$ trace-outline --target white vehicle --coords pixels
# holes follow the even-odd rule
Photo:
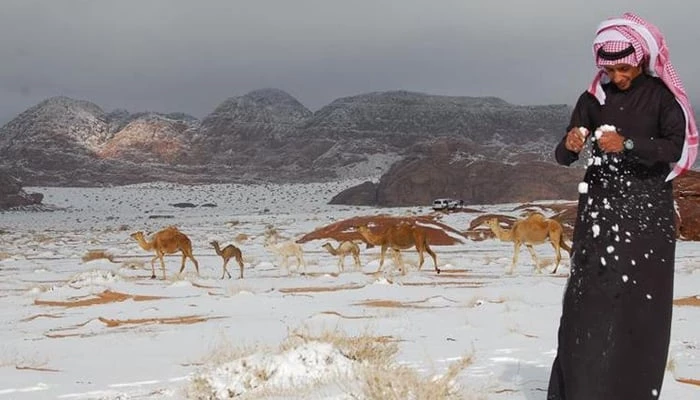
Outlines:
[[[462,207],[464,202],[461,200],[457,200],[449,198],[438,198],[433,201],[432,208],[437,211],[444,210],[454,210],[455,208]]]

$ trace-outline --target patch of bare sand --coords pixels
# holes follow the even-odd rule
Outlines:
[[[376,299],[363,301],[358,303],[354,303],[354,305],[359,305],[371,307],[388,308],[407,308],[422,309],[445,308],[449,306],[437,305],[421,305],[435,298],[441,298],[450,302],[456,302],[443,296],[432,296],[423,300],[407,302],[403,302],[392,300],[382,300]]]
[[[22,322],[28,322],[38,318],[62,318],[63,316],[64,315],[50,314],[38,314],[33,316],[25,318],[20,320]]]
[[[60,370],[42,367],[38,367],[22,366],[17,365],[16,364],[15,369],[20,370],[28,370],[42,372],[61,372]]]
[[[198,283],[192,282],[192,286],[194,287],[206,289],[218,289],[220,288],[215,286],[211,286],[203,285]]]
[[[80,307],[111,303],[122,302],[127,300],[142,301],[157,300],[166,298],[167,297],[157,296],[133,295],[106,290],[101,293],[95,295],[96,297],[81,298],[76,300],[59,301],[57,300],[41,300],[37,299],[34,301],[34,305],[67,307]]]
[[[700,379],[684,378],[676,378],[675,380],[678,382],[700,386]]]
[[[186,325],[203,322],[214,319],[221,319],[226,317],[207,317],[196,315],[187,315],[189,316],[169,317],[158,318],[128,319],[121,320],[119,319],[112,319],[100,317],[97,320],[109,328],[120,327],[127,327],[132,328],[138,326],[158,324],[175,325],[179,324]],[[81,338],[94,336],[98,334],[94,332],[89,333],[71,332],[71,331],[85,326],[95,320],[87,320],[89,321],[69,327],[52,329],[48,332],[43,335],[53,339],[59,338],[76,337],[81,337]]]
[[[453,287],[456,286],[470,288],[477,288],[485,286],[487,282],[469,281],[442,281],[440,282],[437,281],[433,282],[405,282],[401,284],[404,286],[449,286]]]
[[[696,295],[697,296],[690,296],[673,300],[673,304],[679,306],[692,306],[699,307],[700,305],[700,296]]]
[[[373,316],[347,316],[339,313],[335,311],[324,311],[319,313],[320,314],[330,315],[334,315],[344,319],[369,319],[376,318]]]
[[[225,317],[206,317],[195,315],[188,315],[190,316],[154,318],[134,319],[118,320],[120,319],[109,319],[101,317],[97,319],[108,327],[117,327],[125,325],[163,324],[178,324],[185,325],[203,322],[214,319],[221,319]]]
[[[351,290],[363,288],[366,285],[354,284],[350,284],[351,285],[329,286],[303,287],[289,288],[282,288],[277,290],[282,293],[309,293],[326,292],[330,292],[346,290]]]

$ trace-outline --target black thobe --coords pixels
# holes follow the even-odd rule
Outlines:
[[[620,134],[633,140],[634,149],[617,154],[605,154],[593,143],[587,165],[584,181],[588,185],[581,184],[571,257],[571,272],[565,292],[558,336],[558,349],[550,377],[548,400],[642,400],[659,398],[670,338],[675,250],[675,221],[671,182],[665,182],[671,164],[680,158],[685,136],[685,118],[681,107],[661,80],[642,74],[624,92],[611,84],[603,85],[607,98],[603,106],[589,93],[583,93],[575,106],[568,129],[583,126],[590,131],[589,140],[600,125],[614,125]],[[568,166],[578,159],[578,154],[566,150],[564,137],[555,150],[557,162]]]

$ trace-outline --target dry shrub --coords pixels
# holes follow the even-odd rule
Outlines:
[[[9,253],[0,251],[0,261],[10,258],[12,256]]]
[[[304,343],[311,342],[330,343],[349,359],[356,361],[356,380],[348,377],[332,377],[325,384],[341,388],[349,398],[367,400],[444,400],[459,399],[482,400],[483,397],[465,396],[455,381],[459,374],[473,361],[471,357],[464,357],[449,365],[446,372],[441,375],[425,376],[411,367],[397,364],[394,359],[398,351],[398,344],[395,338],[364,333],[358,336],[349,336],[338,329],[323,331],[315,335],[311,333],[308,328],[303,327],[289,333],[287,338],[280,344],[278,352],[282,353],[293,349]],[[240,399],[283,398],[314,398],[314,389],[325,383],[323,379],[308,386],[291,388],[259,387],[253,392],[241,394]],[[223,338],[202,362],[217,366],[247,356],[264,349],[253,347],[242,349],[234,347],[232,343]],[[216,398],[206,377],[201,375],[195,375],[184,390],[185,397],[189,399],[208,400]],[[268,376],[258,376],[262,381],[267,380]]]
[[[325,330],[321,332],[316,336],[312,335],[306,327],[292,332],[280,346],[280,351],[283,352],[298,346],[302,343],[312,342],[319,342],[330,343],[335,347],[346,357],[354,361],[373,364],[381,364],[390,362],[398,351],[397,339],[385,336],[374,336],[368,333],[363,334],[359,336],[352,337],[337,329],[333,330]]]
[[[388,364],[373,364],[365,366],[360,372],[361,382],[361,398],[368,400],[423,400],[480,399],[475,395],[466,398],[459,386],[454,382],[460,372],[473,362],[472,357],[466,356],[448,366],[447,371],[442,375],[424,376],[414,369],[404,365]]]
[[[249,356],[257,352],[265,350],[265,348],[259,345],[248,345],[235,342],[226,336],[223,332],[219,332],[218,336],[209,350],[208,354],[206,355],[196,363],[201,364],[205,364],[217,367],[228,362]]]
[[[241,243],[248,240],[249,239],[249,235],[241,233],[235,236],[234,241],[238,243]]]
[[[124,260],[121,264],[120,268],[123,268],[133,270],[138,270],[145,269],[145,262],[144,262],[140,260]]]
[[[87,263],[87,262],[99,259],[106,259],[110,261],[111,262],[115,262],[113,258],[113,255],[108,253],[103,250],[89,250],[81,259],[83,263]]]

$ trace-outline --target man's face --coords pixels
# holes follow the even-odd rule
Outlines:
[[[627,64],[617,64],[610,66],[605,66],[604,69],[610,80],[621,90],[625,90],[629,88],[633,79],[640,75],[642,72],[642,66],[634,66]]]

